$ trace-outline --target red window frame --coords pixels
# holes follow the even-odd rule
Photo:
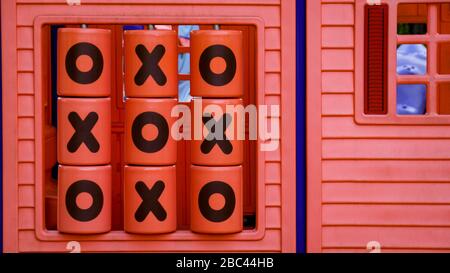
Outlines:
[[[362,124],[430,124],[450,124],[450,115],[444,115],[438,114],[438,83],[450,82],[450,75],[439,75],[437,72],[438,62],[437,58],[438,54],[438,43],[445,42],[450,42],[450,34],[438,34],[438,5],[445,2],[437,2],[434,0],[413,0],[409,1],[401,0],[382,0],[381,4],[386,5],[388,9],[387,48],[388,61],[387,68],[387,94],[386,98],[387,110],[385,114],[381,114],[373,115],[365,111],[365,56],[365,50],[364,41],[366,33],[365,16],[356,16],[355,23],[355,122]],[[400,44],[425,44],[427,47],[427,73],[424,75],[397,75],[396,69],[397,47]],[[427,84],[427,102],[426,106],[427,112],[423,115],[399,115],[396,110],[397,100],[396,98],[397,94],[396,90],[398,84]],[[428,11],[427,28],[427,33],[422,35],[397,35],[398,9],[398,4],[427,4]],[[355,10],[356,14],[363,14],[367,4],[367,0],[357,0]]]

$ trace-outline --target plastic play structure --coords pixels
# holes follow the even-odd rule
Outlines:
[[[12,0],[1,2],[2,35],[3,193],[3,251],[8,252],[225,252],[450,252],[450,2],[443,0],[240,0]],[[279,107],[279,112],[268,111],[262,127],[275,130],[279,124],[279,135],[255,140],[230,138],[231,130],[238,121],[238,115],[214,114],[211,106],[222,111],[229,106],[246,107],[253,105],[258,112],[266,106]],[[194,125],[177,127],[183,110],[198,109],[200,115],[188,113]],[[206,134],[194,139],[175,138],[171,135],[194,135],[197,124]],[[277,148],[267,151],[260,148],[273,140],[279,141]],[[305,18],[294,13],[299,6],[306,9]],[[246,137],[251,134],[249,121],[243,130]],[[215,133],[225,128],[220,140]]]
[[[449,209],[448,203],[450,166],[448,162],[450,147],[449,85],[450,5],[447,1],[411,0],[347,1],[309,0],[307,4],[307,140],[307,250],[313,252],[447,252],[450,248]]]
[[[296,252],[295,197],[295,129],[295,55],[295,1],[241,1],[227,0],[151,1],[143,0],[121,1],[89,0],[76,2],[59,0],[17,0],[2,2],[2,51],[3,67],[9,67],[3,75],[3,175],[4,225],[3,248],[5,252],[246,252]],[[223,108],[227,105],[279,105],[283,112],[268,118],[280,121],[281,142],[277,150],[265,152],[258,148],[264,140],[176,140],[169,136],[176,119],[171,112],[175,105],[192,106],[200,97],[204,108],[213,104]],[[217,116],[203,117],[203,122],[213,119],[218,124],[223,120]]]

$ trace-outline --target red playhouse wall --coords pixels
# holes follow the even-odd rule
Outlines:
[[[449,116],[439,114],[438,106],[437,85],[450,79],[448,75],[436,75],[437,62],[444,60],[448,63],[448,54],[438,53],[436,43],[448,41],[448,3],[441,6],[434,0],[397,1],[381,0],[388,10],[388,24],[387,113],[379,115],[364,114],[364,10],[368,0],[308,0],[307,5],[307,208],[307,248],[309,252],[367,252],[372,251],[393,252],[448,252],[450,248],[450,179],[450,137]],[[419,116],[402,116],[396,114],[396,81],[406,83],[428,83],[427,114]],[[396,55],[397,43],[425,43],[428,49],[428,71],[425,76],[396,76]],[[428,22],[428,33],[424,35],[397,35],[397,20],[401,22]],[[403,8],[397,5],[406,3],[419,4]],[[439,100],[444,105],[448,105],[448,100],[444,97]]]
[[[295,252],[295,131],[291,129],[295,121],[295,25],[295,1],[285,0],[187,0],[161,0],[157,1],[143,0],[120,1],[116,0],[88,0],[74,1],[56,0],[12,0],[2,2],[2,49],[3,73],[3,121],[4,241],[4,252],[68,252],[74,244],[79,244],[82,252],[249,252]],[[220,24],[224,30],[242,30],[244,49],[244,104],[258,104],[281,105],[281,117],[270,117],[280,121],[281,141],[278,149],[271,152],[263,152],[258,149],[261,141],[245,143],[243,170],[243,215],[256,215],[255,225],[238,233],[221,235],[195,233],[189,230],[189,208],[190,147],[182,140],[178,144],[177,165],[177,228],[175,232],[161,235],[138,235],[125,232],[123,223],[123,186],[124,107],[122,99],[123,85],[122,57],[123,25],[145,25],[149,24],[171,25],[175,30],[178,25],[198,24],[203,29],[212,29],[213,24]],[[52,168],[56,162],[56,130],[51,124],[54,99],[51,95],[51,25],[79,28],[79,24],[88,24],[89,28],[109,29],[111,33],[111,66],[113,70],[111,80],[111,140],[112,192],[112,231],[103,234],[91,235],[72,235],[58,232],[56,228],[56,216],[57,190],[56,181],[52,175]],[[178,45],[178,53],[190,52],[189,47]],[[189,75],[179,75],[177,80],[190,80]]]

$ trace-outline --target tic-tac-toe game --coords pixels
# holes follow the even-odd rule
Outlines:
[[[202,0],[182,1],[114,1],[94,0],[64,1],[2,0],[2,43],[3,170],[3,252],[296,252],[296,100],[295,1],[206,1]]]
[[[120,0],[1,0],[2,115],[1,246],[4,253],[177,253],[170,268],[213,270],[220,267],[260,270],[280,268],[282,256],[271,256],[277,253],[333,253],[450,252],[450,1],[432,0]]]

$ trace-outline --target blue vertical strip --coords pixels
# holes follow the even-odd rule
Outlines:
[[[3,139],[2,128],[3,130],[2,121],[2,99],[3,95],[2,90],[2,62],[1,58],[2,54],[1,37],[1,29],[0,32],[0,94],[1,92],[0,99],[0,133],[1,137],[0,146],[0,155],[1,153],[0,160],[0,253],[3,253],[3,161],[2,163],[3,155]]]
[[[296,222],[297,228],[297,253],[306,253],[306,7],[305,0],[297,0],[296,5],[296,54],[297,58],[296,63],[296,133],[297,140],[296,145],[296,162],[297,166],[296,170],[297,184],[297,218]]]
[[[50,52],[51,76],[51,112],[52,114],[51,119],[51,123],[53,127],[57,128],[57,98],[58,100],[57,91],[57,77],[58,79],[57,70],[57,50],[58,32],[59,28],[65,27],[62,25],[52,25],[50,29],[50,47],[51,45]],[[52,172],[51,174],[53,179],[57,180],[58,174],[58,164],[56,163],[52,168]]]
[[[63,25],[52,25],[51,28],[51,50],[50,54],[51,58],[51,91],[52,103],[51,107],[52,109],[52,113],[51,122],[53,127],[57,127],[57,41],[58,29],[63,27]]]

